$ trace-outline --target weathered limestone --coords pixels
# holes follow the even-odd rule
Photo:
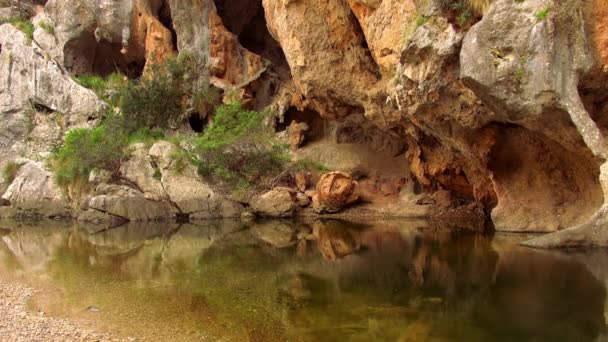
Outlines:
[[[211,83],[215,86],[222,89],[230,89],[242,87],[257,79],[266,69],[269,62],[243,48],[239,43],[236,36],[227,30],[218,15],[213,0],[169,0],[174,25],[178,38],[178,47],[180,52],[187,51],[196,55],[202,60],[207,62],[208,69],[200,71],[204,74],[209,73]]]
[[[1,217],[64,217],[69,216],[69,205],[65,200],[60,190],[54,183],[52,173],[43,168],[42,164],[34,161],[21,159],[16,161],[19,168],[15,178],[1,198],[10,202],[11,207],[1,207],[0,214]]]
[[[141,196],[102,195],[91,198],[88,205],[90,209],[94,209],[98,211],[122,218],[129,221],[143,221],[166,220],[175,217],[178,212],[172,205],[166,202],[161,202],[153,201]]]
[[[281,188],[276,188],[261,195],[253,199],[251,203],[251,207],[254,212],[260,216],[277,218],[284,217],[289,217],[293,215],[296,208],[295,197],[296,193],[289,189]]]
[[[465,37],[461,54],[461,77],[466,85],[497,114],[495,120],[519,125],[528,130],[505,130],[489,166],[493,174],[493,180],[498,202],[492,213],[494,224],[498,230],[518,230],[553,231],[584,222],[601,204],[602,196],[597,178],[597,166],[594,156],[605,158],[605,145],[602,134],[585,109],[578,93],[579,74],[590,69],[592,62],[584,39],[583,18],[576,0],[558,4],[548,0],[540,0],[517,3],[499,0],[494,2],[481,22],[474,26]],[[548,16],[541,21],[533,15],[540,8],[552,8]]]
[[[29,42],[25,35],[10,24],[0,25],[0,124],[4,132],[0,137],[0,165],[18,155],[22,155],[38,159],[38,153],[47,151],[54,145],[60,141],[65,131],[73,127],[88,125],[90,120],[94,120],[106,109],[106,105],[91,91],[74,82],[60,64],[51,59],[35,42]]]
[[[379,80],[377,66],[371,57],[363,47],[364,38],[358,26],[357,20],[345,1],[332,1],[316,0],[307,2],[263,0],[263,4],[270,32],[282,47],[297,89],[323,117],[332,119],[345,117],[354,112],[378,112],[383,98],[371,99],[368,94],[373,93]]]

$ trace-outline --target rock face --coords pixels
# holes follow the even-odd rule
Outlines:
[[[0,165],[20,154],[34,160],[60,140],[67,129],[93,122],[106,107],[94,94],[73,82],[67,72],[104,75],[118,70],[132,77],[177,52],[194,54],[204,62],[197,77],[229,92],[235,91],[263,108],[268,102],[279,118],[276,126],[294,123],[284,135],[298,154],[318,139],[334,139],[336,144],[366,144],[410,165],[391,183],[373,173],[381,165],[367,165],[359,186],[347,173],[335,172],[322,176],[312,201],[316,212],[336,212],[360,198],[371,201],[377,192],[392,200],[414,195],[414,189],[435,193],[449,193],[454,202],[490,214],[497,231],[559,232],[529,245],[549,245],[606,244],[601,227],[606,220],[606,147],[604,136],[608,131],[608,41],[607,6],[603,0],[578,0],[474,1],[472,11],[478,15],[465,25],[455,18],[456,9],[439,0],[250,1],[198,0],[135,0],[131,1],[49,0],[33,21],[36,27],[33,43],[9,24],[0,26],[1,63],[0,118],[5,132],[0,138]],[[151,207],[163,211],[162,217],[181,215],[198,218],[240,215],[241,206],[223,198],[197,176],[195,168],[181,160],[174,145],[164,141],[151,147],[137,144],[120,169],[120,185],[100,181],[83,217],[97,217],[90,210],[127,218],[154,217]],[[307,196],[285,189],[275,189],[253,200],[251,209],[261,216],[284,217],[292,215],[298,205],[307,206]],[[306,180],[295,179],[300,193],[307,190]],[[142,207],[142,215],[118,205]],[[128,205],[120,197],[134,198]]]
[[[313,197],[313,209],[319,213],[327,213],[336,212],[348,205],[358,200],[359,196],[357,189],[357,182],[353,180],[351,176],[342,172],[332,172],[322,176],[317,184],[316,193]]]
[[[90,120],[94,120],[106,109],[106,105],[91,91],[75,83],[62,66],[48,57],[47,53],[34,42],[30,42],[25,35],[10,24],[0,25],[0,114],[0,124],[3,128],[3,133],[0,137],[0,164],[3,165],[17,154],[38,159],[38,153],[48,151],[50,147],[60,142],[64,132],[72,127],[85,126]]]

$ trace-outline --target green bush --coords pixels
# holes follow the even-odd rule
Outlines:
[[[183,112],[182,101],[184,94],[174,80],[161,72],[152,72],[151,77],[145,77],[137,81],[132,81],[128,83],[121,94],[121,107],[123,115],[131,121],[134,126],[139,127],[155,127],[166,128],[169,124],[177,121],[181,116]]]
[[[11,161],[6,164],[2,170],[2,176],[5,184],[11,184],[14,180],[21,166],[22,165]]]
[[[290,159],[287,146],[272,143],[272,132],[264,124],[265,115],[259,112],[244,110],[238,102],[218,107],[212,124],[203,135],[195,141],[195,150],[196,160],[200,174],[205,177],[214,177],[232,185],[239,184],[240,188],[246,184],[253,186],[264,186],[264,182],[284,170]]]
[[[45,21],[43,21],[39,23],[39,26],[48,33],[52,35],[54,35],[55,31],[55,27],[51,22]]]
[[[98,97],[116,106],[120,105],[121,94],[128,83],[126,76],[120,73],[113,73],[104,78],[100,76],[87,74],[80,74],[75,76],[75,80],[81,85],[94,91]]]
[[[196,100],[200,106],[204,103],[208,108],[210,103],[216,100],[206,84],[204,90],[195,92],[193,88],[199,71],[203,66],[201,61],[194,55],[183,53],[178,57],[169,58],[164,64],[152,66],[146,76],[134,81],[130,81],[122,90],[120,94],[120,106],[125,117],[137,127],[155,127],[164,128],[178,123],[184,119],[189,106]]]
[[[537,20],[537,21],[541,21],[545,19],[548,15],[550,11],[550,7],[546,7],[538,11],[534,14]]]
[[[9,19],[7,22],[11,24],[16,28],[21,31],[26,35],[27,43],[30,44],[33,39],[33,34],[35,29],[33,24],[28,20],[20,17],[16,17]]]
[[[93,129],[79,128],[69,131],[66,135],[63,145],[54,150],[51,158],[50,163],[55,172],[55,179],[57,184],[64,187],[70,184],[80,181],[86,181],[90,173],[93,169],[104,169],[113,172],[117,172],[120,166],[120,162],[125,156],[125,148],[127,145],[127,139],[126,135],[119,131],[113,131],[103,124]]]

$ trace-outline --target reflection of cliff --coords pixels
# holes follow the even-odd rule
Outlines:
[[[421,232],[411,229],[409,235],[394,229],[345,229],[335,232],[342,224],[329,221],[318,227],[320,253],[331,261],[332,276],[317,272],[319,265],[309,264],[285,283],[293,292],[291,297],[295,304],[290,305],[288,312],[290,328],[296,335],[306,330],[309,340],[351,337],[394,340],[399,339],[427,340],[432,337],[450,340],[505,340],[539,338],[543,340],[589,340],[604,331],[604,285],[579,264],[569,259],[560,259],[546,253],[517,249],[513,247],[495,251],[490,237],[474,236],[456,236],[448,232]],[[320,303],[311,299],[316,297],[314,287],[322,287],[331,293]],[[349,252],[337,255],[336,250]]]
[[[263,224],[244,231],[240,222],[212,221],[204,225],[126,225],[92,235],[81,229],[20,227],[0,238],[0,268],[20,269],[25,272],[46,271],[54,280],[101,289],[143,289],[147,294],[187,303],[190,311],[182,313],[186,317],[210,309],[221,321],[236,325],[251,340],[284,340],[291,334],[299,340],[347,340],[356,338],[364,340],[529,340],[589,340],[604,332],[604,304],[606,300],[606,273],[601,262],[606,257],[586,254],[557,254],[520,249],[505,242],[496,249],[492,238],[475,235],[457,235],[450,231],[419,229],[419,223],[387,222],[355,224],[342,221],[326,220],[309,224],[282,222],[278,225]],[[131,291],[118,300],[136,301]]]
[[[45,270],[44,269],[52,258],[55,251],[61,244],[65,243],[65,236],[69,230],[65,226],[49,221],[43,226],[30,226],[18,224],[13,224],[7,227],[13,228],[10,232],[0,238],[0,257],[7,262],[10,260],[10,266],[7,264],[7,271],[13,271],[17,268],[26,272],[33,272]]]

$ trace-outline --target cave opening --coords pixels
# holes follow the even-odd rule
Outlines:
[[[161,4],[158,11],[157,16],[162,25],[168,29],[171,33],[173,46],[174,46],[176,50],[178,46],[177,41],[177,34],[175,30],[173,21],[171,13],[170,5],[167,0],[163,0]]]
[[[194,132],[198,133],[202,133],[207,125],[208,121],[203,118],[202,118],[200,114],[196,112],[195,112],[190,115],[188,119],[188,123],[190,127]]]
[[[145,60],[139,61],[128,61],[125,56],[121,51],[123,47],[121,43],[111,43],[105,40],[97,41],[93,32],[88,32],[73,40],[67,43],[64,48],[64,64],[67,70],[75,75],[82,74],[91,74],[104,77],[112,73],[117,72],[121,73],[130,78],[137,78],[142,75],[145,64]]]
[[[328,122],[321,117],[318,112],[308,109],[300,110],[295,107],[291,107],[284,113],[282,122],[278,117],[275,124],[275,132],[281,132],[286,131],[290,124],[294,121],[298,123],[305,123],[308,125],[309,129],[306,134],[306,138],[308,142],[311,142],[319,140],[323,138],[328,130]]]
[[[219,15],[222,19],[223,23],[227,30],[236,35],[240,44],[248,50],[270,61],[275,68],[288,67],[287,61],[281,47],[277,41],[273,38],[268,29],[263,6],[261,0],[250,1],[244,0],[232,2],[228,5],[229,0],[214,0]]]

